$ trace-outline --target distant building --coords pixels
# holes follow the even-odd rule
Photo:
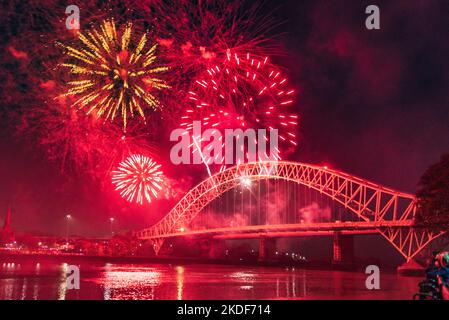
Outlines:
[[[11,211],[8,207],[8,211],[4,221],[3,227],[0,231],[0,244],[4,244],[13,242],[15,238],[14,233],[11,226]]]

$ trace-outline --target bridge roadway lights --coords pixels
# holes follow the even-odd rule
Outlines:
[[[337,267],[340,266],[349,266],[353,265],[354,261],[354,235],[343,235],[339,232],[335,232],[333,240],[333,257],[332,264]]]
[[[264,262],[273,260],[275,258],[276,246],[276,239],[274,238],[266,238],[262,237],[259,241],[259,256],[258,261],[260,262]]]

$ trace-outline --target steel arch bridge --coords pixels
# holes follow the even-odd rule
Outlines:
[[[411,259],[433,240],[442,234],[414,226],[414,219],[417,208],[417,201],[414,195],[397,191],[345,173],[319,166],[294,162],[280,161],[270,161],[242,164],[229,168],[208,178],[189,191],[174,207],[168,214],[152,227],[134,233],[138,238],[151,241],[157,254],[166,238],[201,233],[217,234],[258,232],[275,233],[281,229],[296,230],[300,232],[305,230],[318,231],[372,230],[386,238],[389,242],[407,261]],[[227,191],[240,185],[242,178],[253,180],[274,179],[281,179],[294,182],[315,190],[329,197],[351,211],[360,221],[342,223],[338,221],[331,223],[302,224],[278,226],[269,226],[265,225],[205,230],[193,232],[186,231],[187,227],[206,205]]]

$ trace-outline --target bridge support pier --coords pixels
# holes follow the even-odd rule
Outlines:
[[[338,266],[351,266],[354,262],[354,235],[343,235],[339,232],[335,232],[333,240],[333,257],[332,264]]]
[[[259,243],[259,256],[258,260],[261,261],[266,261],[271,259],[274,257],[276,249],[276,239],[274,238],[260,238]]]
[[[225,240],[217,239],[212,239],[210,240],[209,257],[211,259],[223,259],[225,254]]]
[[[397,268],[397,273],[403,276],[419,276],[421,277],[425,275],[425,268],[414,260],[412,259],[411,259],[406,262]]]

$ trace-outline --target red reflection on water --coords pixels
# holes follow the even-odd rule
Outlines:
[[[80,290],[68,290],[66,283],[68,263],[20,261],[22,262],[0,262],[0,299],[144,299],[176,299],[180,300],[199,299],[400,299],[410,299],[416,290],[420,278],[405,278],[386,272],[381,275],[381,290],[368,291],[365,286],[366,275],[362,272],[347,272],[316,270],[307,270],[291,268],[208,265],[190,265],[179,266],[156,264],[108,264],[92,261],[83,261],[79,265],[81,276]]]

